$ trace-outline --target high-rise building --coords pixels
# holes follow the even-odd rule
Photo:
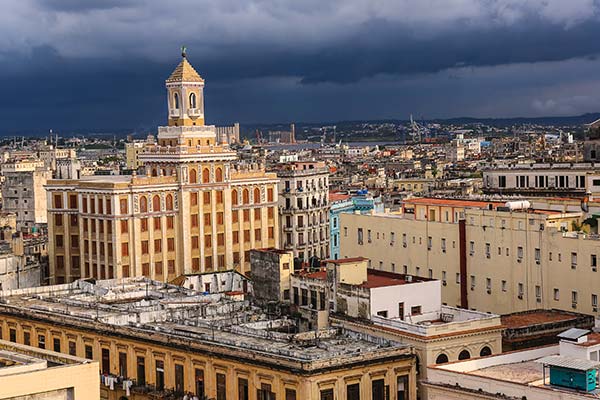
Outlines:
[[[313,257],[321,259],[329,258],[329,213],[330,209],[328,188],[329,184],[329,172],[324,162],[298,162],[286,164],[276,172],[281,181],[279,183],[279,204],[281,228],[281,249],[292,250],[295,258],[301,262],[307,261]]]
[[[138,156],[145,169],[145,175],[117,176],[86,176],[79,180],[53,180],[48,182],[50,283],[68,282],[80,277],[115,278],[143,275],[161,281],[168,281],[182,274],[234,268],[243,271],[249,268],[249,249],[261,247],[273,247],[278,243],[277,176],[273,173],[267,173],[262,165],[240,163],[228,146],[216,144],[215,126],[204,124],[203,91],[204,81],[191,65],[185,56],[166,82],[169,112],[168,126],[158,128],[157,143],[147,143]]]

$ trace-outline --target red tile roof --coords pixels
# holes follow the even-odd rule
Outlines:
[[[331,202],[342,201],[350,199],[351,195],[335,192],[329,192],[329,201]]]
[[[339,264],[350,263],[354,263],[362,261],[367,261],[368,259],[369,258],[361,257],[355,257],[351,258],[333,259],[326,260],[327,263]]]
[[[575,320],[577,316],[559,311],[545,310],[539,310],[528,312],[505,315],[501,317],[502,325],[506,328],[519,328],[536,325],[547,323],[557,322],[571,320]]]

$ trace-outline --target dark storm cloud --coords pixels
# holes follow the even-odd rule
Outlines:
[[[95,10],[103,10],[115,8],[122,8],[134,5],[138,0],[37,0],[38,4],[40,7],[55,11],[74,12],[79,12]]]
[[[573,88],[591,80],[589,67],[600,52],[598,6],[594,0],[388,0],[302,0],[219,0],[17,0],[0,12],[0,128],[13,129],[54,125],[70,129],[78,127],[150,127],[164,119],[163,82],[178,61],[178,46],[186,43],[190,60],[207,80],[207,113],[218,121],[297,119],[348,119],[390,117],[393,109],[421,109],[432,116],[486,112],[491,115],[573,111],[587,111],[585,104],[597,104],[591,95],[557,94],[558,82],[566,82]],[[540,74],[540,64],[554,63],[565,67],[556,71]],[[482,108],[481,99],[487,99],[499,95],[497,112],[492,106]],[[423,95],[422,90],[433,93],[431,98]],[[456,110],[455,105],[460,104],[464,111]],[[37,118],[29,118],[33,109]]]

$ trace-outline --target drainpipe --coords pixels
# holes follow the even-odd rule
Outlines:
[[[460,279],[460,302],[461,308],[468,309],[468,305],[467,276],[467,257],[466,253],[467,249],[466,242],[466,220],[462,218],[459,222],[459,257]]]

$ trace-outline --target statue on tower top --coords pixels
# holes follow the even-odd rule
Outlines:
[[[183,58],[186,58],[186,50],[187,50],[185,46],[181,46],[181,54]]]

